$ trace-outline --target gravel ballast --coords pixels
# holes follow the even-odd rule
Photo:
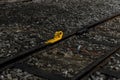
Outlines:
[[[63,42],[61,42],[57,45],[56,45],[48,50],[44,50],[43,52],[39,52],[32,56],[28,59],[28,64],[33,65],[44,70],[54,73],[58,74],[62,74],[64,76],[68,77],[72,77],[76,74],[81,70],[83,69],[89,64],[94,61],[98,60],[98,58],[102,55],[106,55],[104,54],[110,53],[118,47],[120,43],[119,34],[120,32],[118,31],[117,31],[112,34],[111,35],[112,28],[113,30],[112,26],[108,26],[113,24],[113,23],[111,24],[111,20],[92,29],[87,33],[81,36],[80,35],[72,37],[68,39],[67,39]],[[114,31],[120,29],[119,27],[115,27],[117,28],[114,28]],[[115,21],[113,20],[119,20],[119,18],[117,18],[112,20]],[[108,36],[103,34],[106,34],[107,32]],[[108,25],[105,25],[109,23],[110,23],[110,24]],[[117,36],[113,36],[116,34],[117,34]]]
[[[93,23],[109,16],[112,14],[118,13],[120,9],[120,1],[118,0],[108,0],[110,1],[102,0],[52,0],[46,1],[48,0],[33,0],[35,1],[20,3],[22,2],[0,4],[0,61],[1,61],[8,58],[18,54],[21,52],[36,46],[39,45],[43,45],[46,40],[53,38],[55,31],[61,30],[65,33],[64,34],[63,38],[72,32],[77,30],[85,25]],[[84,68],[87,64],[92,62],[93,60],[98,58],[99,56],[112,51],[114,47],[115,48],[120,45],[120,26],[119,28],[120,22],[120,17],[118,17],[106,23],[99,26],[101,27],[96,28],[94,33],[93,31],[92,31],[81,36],[74,37],[64,42],[63,43],[53,47],[54,48],[48,51],[39,52],[39,56],[37,55],[31,56],[29,60],[28,59],[29,64],[34,65],[44,70],[53,71],[53,72],[62,74],[64,76],[69,77],[73,77],[74,74],[78,73],[78,71]],[[6,74],[0,74],[2,80],[7,80]],[[10,70],[5,70],[7,71],[3,72],[8,74],[8,77],[12,75],[12,73],[8,73],[6,72]],[[16,73],[17,69],[13,69],[13,73]],[[97,44],[100,42],[104,42],[103,44],[99,45]],[[19,76],[21,72],[20,73],[18,69],[18,76]],[[23,74],[22,77],[25,75],[30,75],[28,74]],[[119,61],[117,61],[117,66],[119,63]],[[118,67],[112,67],[118,69],[119,71]],[[13,80],[13,77],[9,79]],[[32,77],[31,80],[35,80]],[[19,77],[16,76],[18,80]]]
[[[13,69],[8,69],[3,72],[2,73],[0,76],[0,80],[46,80],[48,79],[44,79],[33,75],[28,73],[29,72],[22,71],[21,69],[17,69],[15,68]]]
[[[0,49],[1,47],[0,54],[0,59],[4,59],[12,56],[17,54],[15,53],[21,52],[32,47],[39,45],[40,45],[45,42],[44,41],[49,39],[52,38],[55,31],[61,30],[64,32],[64,36],[71,33],[73,31],[75,31],[83,26],[87,24],[90,24],[100,20],[113,14],[119,11],[119,2],[118,0],[112,1],[114,0],[107,1],[109,2],[102,0],[103,1],[95,0],[85,0],[87,1],[81,0],[77,0],[75,1],[71,0],[63,1],[65,0],[58,1],[60,0],[46,1],[46,0],[39,3],[37,2],[41,0],[39,0],[35,2],[34,1],[30,2],[20,3],[12,3],[0,4],[0,38]]]
[[[118,51],[112,56],[111,57],[109,61],[108,61],[106,65],[105,64],[103,68],[111,71],[115,71],[118,72],[116,71],[120,72],[120,50]],[[90,75],[91,76],[87,79],[90,80],[107,80],[105,79],[110,80],[120,80],[120,78],[114,78],[116,77],[106,75],[100,72],[102,71],[99,70],[97,71]],[[115,73],[110,73],[113,74]],[[119,75],[119,74],[118,73],[118,75]]]

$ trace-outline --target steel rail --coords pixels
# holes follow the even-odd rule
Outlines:
[[[52,72],[48,72],[34,66],[26,64],[27,63],[17,63],[16,65],[15,63],[15,68],[18,68],[31,74],[35,75],[35,76],[43,78],[49,80],[67,80],[69,79],[64,77],[60,74],[56,74]]]
[[[120,50],[120,46],[112,52],[102,56],[98,59],[90,64],[88,66],[81,70],[81,72],[77,74],[74,78],[71,79],[74,80],[80,80],[86,77],[86,75],[88,75],[92,73],[90,72],[96,71],[98,67],[102,67],[100,66],[113,55],[118,51]]]
[[[107,69],[100,69],[99,72],[108,76],[115,77],[116,78],[120,78],[120,71],[115,71]]]
[[[12,57],[10,57],[0,62],[0,72],[7,68],[11,67],[12,66],[16,63],[22,60],[23,59],[24,59],[29,56],[35,53],[36,52],[44,50],[56,44],[69,38],[75,35],[80,35],[88,31],[89,29],[93,28],[98,25],[110,20],[118,16],[120,16],[120,13],[116,13],[118,14],[111,15],[111,16],[104,19],[95,23],[88,25],[87,25],[80,29],[76,31],[71,33],[70,35],[63,37],[64,38],[59,41],[55,42],[56,43],[46,45],[46,44],[39,46],[34,47],[31,49],[27,50],[23,52],[17,53],[19,54]]]

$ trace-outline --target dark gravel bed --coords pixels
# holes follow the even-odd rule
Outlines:
[[[73,20],[72,20],[74,24],[74,21],[76,22],[76,29],[77,28],[82,26],[80,25],[85,25],[89,23],[90,24],[100,20],[101,19],[102,19],[110,15],[111,14],[119,12],[120,7],[119,3],[120,4],[119,0],[108,0],[110,1],[103,0],[99,1],[101,0],[34,0],[32,1],[36,3],[49,4],[55,5],[57,6],[68,11],[74,15],[74,16],[72,17],[77,19]],[[75,26],[70,26],[68,27],[74,29],[75,27]]]
[[[4,59],[8,57],[10,57],[14,55],[19,52],[21,52],[23,51],[42,44],[48,39],[53,37],[55,31],[60,30],[65,31],[66,29],[66,27],[57,24],[61,23],[61,18],[64,17],[63,14],[66,15],[66,11],[58,8],[54,6],[45,6],[37,4],[32,3],[30,4],[25,4],[15,3],[13,4],[7,4],[3,6],[1,4],[0,10],[1,14],[0,15],[0,38],[0,59]],[[56,19],[56,23],[51,22],[51,21],[55,21]],[[55,17],[58,16],[58,18]],[[61,12],[61,16],[60,14]],[[65,32],[64,34],[66,34]],[[31,6],[32,5],[34,6]],[[31,8],[33,9],[30,9]],[[24,10],[21,10],[22,9]],[[65,13],[62,13],[63,12]],[[35,16],[32,16],[33,15]],[[32,19],[33,18],[35,19]],[[55,20],[52,20],[53,19]]]
[[[112,56],[111,57],[107,63],[103,66],[103,68],[111,71],[115,71],[118,72],[116,71],[120,72],[120,50],[118,51]],[[111,76],[107,76],[107,75],[101,73],[102,71],[103,70],[99,71],[99,70],[95,72],[96,73],[91,74],[89,78],[87,79],[90,80],[120,80],[120,77],[119,79]]]
[[[111,35],[111,30],[108,29],[112,27],[110,26],[105,25],[109,23],[112,24],[109,22],[106,23],[101,25],[96,27],[96,28],[90,30],[89,33],[85,33],[84,35],[80,36],[75,36],[62,42],[57,45],[56,45],[48,50],[44,50],[46,51],[36,53],[36,55],[30,57],[28,61],[28,64],[36,66],[41,69],[45,70],[59,74],[61,74],[67,77],[72,77],[86,66],[90,63],[97,59],[102,55],[112,52],[118,45],[119,47],[120,42],[119,35],[119,31],[116,32]],[[109,37],[103,34],[106,32],[110,36],[112,37]],[[118,27],[116,27],[116,30],[119,30],[120,28]],[[114,36],[116,34],[118,34],[118,36]],[[106,30],[101,30],[101,29],[105,29]],[[114,40],[113,36],[114,37],[116,38]],[[119,21],[119,18],[118,19]],[[114,24],[115,26],[115,23]]]
[[[120,30],[120,26],[119,28],[120,22],[120,18],[118,17],[116,18],[105,23],[98,26],[93,29],[90,30],[92,31],[88,31],[90,32],[86,34],[81,37],[82,40],[87,40],[88,41],[92,40],[94,43],[100,41],[98,42],[102,42],[100,43],[104,45],[116,47],[120,45],[120,31],[117,30]]]
[[[64,32],[64,36],[71,33],[71,32],[76,30],[82,26],[82,25],[86,25],[86,24],[95,22],[105,17],[110,16],[110,14],[113,14],[119,11],[119,5],[118,0],[114,1],[112,0],[107,2],[103,0],[104,1],[100,1],[96,0],[97,1],[92,0],[88,1],[89,0],[83,1],[85,0],[75,1],[71,0],[65,1],[66,0],[57,1],[55,0],[51,1],[42,0],[42,2],[38,3],[40,0],[36,1],[36,0],[35,1],[27,3],[12,3],[0,4],[0,59],[4,59],[8,57],[10,57],[16,55],[16,53],[26,50],[38,45],[41,45],[44,41],[49,39],[52,38],[55,31],[61,30]]]
[[[39,0],[34,0],[33,2],[27,3],[12,3],[0,4],[0,58],[1,62],[2,60],[15,55],[22,51],[29,49],[35,46],[44,44],[44,40],[45,41],[53,37],[55,31],[61,30],[64,32],[64,36],[71,33],[71,32],[76,30],[82,26],[84,25],[93,23],[111,15],[112,14],[119,12],[120,8],[120,5],[119,0],[111,0],[107,1],[103,0],[102,1],[98,0],[51,0],[45,0],[39,3],[35,3],[41,1]],[[76,38],[72,39],[67,42],[65,42],[66,44],[63,43],[58,46],[49,51],[40,52],[40,55],[35,55],[29,58],[32,58],[28,60],[29,64],[34,65],[36,65],[42,69],[57,73],[61,72],[60,74],[65,75],[63,76],[71,77],[84,67],[89,63],[93,61],[92,59],[96,59],[99,55],[103,54],[108,51],[114,49],[111,47],[107,47],[104,45],[98,45],[94,43],[90,43],[89,41],[79,40],[78,38],[76,42]],[[110,25],[114,27],[110,27],[111,31],[115,29],[117,31],[117,34],[120,30],[114,28],[120,28],[119,27],[118,25],[119,25],[120,18],[116,18],[115,20],[110,22],[104,25],[108,25],[111,23],[116,23]],[[8,78],[4,78],[5,74],[4,73],[1,79],[6,80],[4,79],[8,80]],[[115,35],[114,37],[118,36],[117,37],[119,38],[119,34]],[[16,74],[17,69],[12,70],[15,72]],[[35,80],[37,79],[40,80],[37,78],[33,79],[32,77],[31,80]],[[8,72],[8,77],[11,76],[11,72],[10,75]],[[19,76],[21,72],[18,71]],[[25,74],[23,74],[22,79]],[[85,45],[89,45],[88,47]],[[12,80],[15,80],[13,79],[9,78]],[[111,32],[110,37],[112,34]],[[107,37],[105,40],[108,39]]]
[[[78,71],[84,68],[84,65],[85,67],[88,63],[92,62],[92,59],[89,58],[89,55],[88,57],[86,56],[80,55],[81,53],[80,54],[78,49],[77,51],[77,47],[80,45],[77,44],[76,37],[73,37],[63,42],[59,43],[59,44],[54,46],[54,47],[47,49],[49,50],[45,50],[42,52],[34,53],[37,54],[32,56],[26,61],[24,61],[31,65],[37,66],[37,67],[42,69],[53,73],[60,74],[66,77],[73,77],[77,72],[78,74]]]
[[[107,62],[106,66],[105,64],[103,68],[108,70],[117,71],[115,72],[120,71],[120,50],[117,52],[112,56],[111,57],[109,62]],[[120,77],[119,79],[114,77],[111,77],[101,73],[100,71],[96,71],[95,73],[91,74],[91,76],[87,79],[90,80],[120,80]],[[112,73],[111,72],[111,74],[112,74]]]
[[[40,36],[39,33],[35,32],[36,29],[32,28],[31,27],[28,31],[27,28],[29,27],[21,27],[16,24],[15,26],[19,26],[17,27],[11,27],[13,28],[7,27],[0,27],[0,59],[5,59],[7,57],[11,57],[15,55],[16,53],[29,49],[38,45],[41,45],[43,40],[39,38],[41,37]]]
[[[110,45],[108,46],[112,46],[116,47],[120,45],[120,29],[119,24],[120,26],[120,21],[119,16],[118,18],[108,21],[108,22],[101,25],[100,25],[94,29],[91,30],[87,35],[87,37],[85,33],[84,37],[83,35],[81,39],[86,40],[87,40],[88,37],[94,41],[91,43],[94,43],[98,41],[98,40],[105,43],[103,44],[107,44],[106,43]],[[120,71],[120,49],[116,54],[111,57],[109,62],[105,65],[104,66],[105,69],[115,71]],[[114,78],[116,77],[111,77],[103,74],[99,71],[94,72],[96,73],[91,74],[91,76],[87,79],[90,80],[120,80],[120,79]]]
[[[58,74],[61,74],[66,77],[72,77],[76,74],[86,66],[102,55],[104,55],[106,51],[106,53],[108,53],[114,49],[113,47],[108,47],[103,45],[97,44],[93,44],[86,41],[80,40],[78,37],[74,36],[69,39],[65,40],[65,41],[60,43],[57,45],[56,45],[48,50],[44,50],[46,51],[35,53],[37,54],[32,56],[28,59],[29,60],[24,62],[28,62],[28,64],[32,65],[37,66],[37,67],[50,72]]]
[[[115,55],[111,57],[109,62],[105,65],[105,68],[116,71],[120,71],[120,49]]]
[[[0,4],[11,3],[16,2],[20,2],[29,1],[33,1],[31,0],[0,0]]]
[[[8,69],[1,73],[0,76],[0,80],[48,80],[46,79],[42,79],[44,78],[37,77],[33,75],[23,71],[21,69],[17,69],[16,68],[12,69]]]
[[[110,46],[119,46],[120,44],[120,32],[117,32],[113,31],[115,32],[110,31],[106,31],[96,30],[96,28],[94,32],[94,30],[89,32],[88,34],[87,32],[87,36],[85,33],[85,36],[84,34],[82,38],[83,40],[87,38],[91,38],[89,39],[92,40],[96,42],[100,41],[105,43],[108,44],[114,44]],[[104,25],[103,27],[105,27]],[[119,27],[118,29],[120,29]]]
[[[67,10],[69,10],[73,13],[78,17],[80,16],[80,17],[86,20],[86,21],[83,22],[90,21],[91,21],[90,19],[94,17],[98,17],[99,16],[99,18],[101,17],[105,17],[107,13],[108,14],[114,13],[114,11],[119,11],[120,7],[119,3],[120,4],[119,0],[108,0],[110,1],[103,0],[99,1],[101,0],[34,0],[32,1],[36,3],[39,3],[46,4],[44,3],[51,4],[57,5],[57,6]],[[89,16],[89,20],[87,17],[86,19],[83,17],[88,16]],[[100,14],[98,15],[94,15],[96,14]],[[97,20],[98,18],[94,19]],[[85,14],[84,12],[85,10]],[[77,16],[78,14],[79,16]]]
[[[120,78],[118,78],[107,76],[103,74],[98,71],[94,73],[86,80],[120,80]]]

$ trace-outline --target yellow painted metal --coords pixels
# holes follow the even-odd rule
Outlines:
[[[47,41],[44,43],[49,44],[54,43],[62,39],[63,35],[63,32],[61,31],[56,31],[54,35],[54,38]]]

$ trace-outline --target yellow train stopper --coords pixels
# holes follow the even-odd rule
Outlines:
[[[54,43],[62,39],[63,35],[63,32],[61,31],[56,31],[54,35],[54,38],[47,41],[44,43],[49,44]]]

